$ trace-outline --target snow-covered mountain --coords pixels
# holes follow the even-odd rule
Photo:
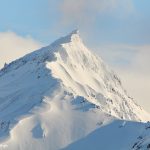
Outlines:
[[[68,35],[57,40],[50,45],[27,55],[11,63],[0,70],[0,148],[11,150],[57,150],[61,149],[70,150],[91,149],[95,150],[99,149],[112,150],[124,150],[131,149],[138,136],[144,132],[145,124],[139,122],[145,122],[150,120],[150,115],[134,102],[134,101],[125,91],[119,78],[99,57],[91,52],[83,43],[78,32],[76,30]]]

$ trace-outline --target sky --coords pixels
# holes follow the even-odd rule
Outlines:
[[[134,97],[137,102],[150,112],[150,96],[149,92],[150,88],[150,15],[150,1],[148,0],[100,0],[81,0],[79,1],[71,0],[12,0],[14,1],[7,0],[0,0],[0,69],[5,62],[9,62],[43,46],[48,45],[55,40],[77,28],[79,29],[81,37],[87,46],[103,58],[105,62],[111,66],[119,75],[129,94]]]

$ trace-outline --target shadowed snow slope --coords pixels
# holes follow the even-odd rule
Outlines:
[[[145,122],[150,120],[149,114],[136,104],[123,88],[120,80],[116,74],[97,56],[87,49],[80,38],[78,31],[75,30],[68,35],[59,39],[50,45],[25,56],[11,63],[0,70],[0,146],[5,146],[5,149],[12,150],[40,150],[77,149],[93,149],[118,150],[131,148],[138,135],[141,134],[146,124],[138,122]],[[93,148],[87,145],[91,145],[93,144],[98,147]],[[127,137],[129,140],[124,141]],[[129,137],[127,133],[131,134]]]

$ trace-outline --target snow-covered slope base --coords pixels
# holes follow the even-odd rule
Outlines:
[[[77,31],[73,31],[71,34],[61,38],[50,45],[23,57],[13,62],[1,70],[0,71],[0,148],[11,150],[54,150],[65,149],[69,150],[74,149],[85,149],[126,150],[132,148],[138,135],[142,134],[145,127],[145,123],[138,123],[141,121],[145,122],[150,120],[149,114],[136,104],[123,88],[120,80],[115,73],[106,66],[101,59],[85,47]]]
[[[114,120],[113,122],[96,130],[84,138],[78,141],[73,143],[63,150],[93,150],[91,149],[98,150],[149,150],[148,147],[150,144],[150,140],[148,139],[147,139],[149,136],[150,138],[150,133],[147,132],[147,138],[145,138],[145,140],[143,136],[140,136],[145,133],[145,129],[148,124],[144,124],[135,122],[125,121],[118,120]],[[143,144],[140,140],[140,142],[136,142],[143,138]]]

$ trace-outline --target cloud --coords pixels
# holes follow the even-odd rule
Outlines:
[[[126,88],[128,92],[138,103],[139,104],[148,111],[150,112],[149,108],[150,106],[150,91],[149,93],[150,85],[150,73],[144,74],[144,72],[140,72],[141,70],[138,71],[138,72],[135,70],[125,70],[118,68],[118,72],[120,75],[122,79],[123,83]]]
[[[1,69],[6,61],[8,63],[30,52],[41,47],[42,45],[42,44],[38,42],[29,36],[24,37],[20,36],[13,32],[9,31],[5,32],[0,32],[0,67]]]
[[[117,67],[128,67],[129,64],[131,64],[131,62],[137,53],[137,47],[129,45],[121,44],[106,44],[108,45],[104,45],[102,46],[101,44],[100,48],[96,48],[95,50],[98,54],[102,56],[109,65],[113,65],[113,66],[115,65]]]
[[[97,18],[99,14],[106,13],[112,14],[112,12],[114,12],[117,10],[122,10],[120,11],[124,13],[123,14],[131,12],[134,8],[131,0],[106,0],[81,0],[77,2],[78,1],[70,0],[62,0],[61,4],[60,5],[60,9],[62,16],[62,23],[65,25],[71,25],[75,24],[78,26],[83,26],[88,25],[88,23],[94,22]],[[119,13],[118,14],[119,16]]]
[[[150,45],[145,45],[147,46],[141,46],[136,49],[138,49],[138,53],[136,55],[134,59],[133,57],[133,62],[132,66],[133,64],[132,68],[134,68],[138,71],[139,70],[143,72],[144,74],[148,74],[146,73],[150,74],[150,68],[149,70],[150,62],[150,58],[149,60],[150,52]]]
[[[150,58],[149,60],[150,52],[150,45],[145,45],[147,46],[141,46],[137,47],[137,54],[133,58],[130,68],[129,66],[129,71],[126,70],[126,73],[124,73],[124,77],[125,75],[128,80],[128,84],[126,81],[126,84],[130,90],[135,96],[135,97],[141,105],[142,105],[150,112],[149,108],[150,106],[150,91],[149,93],[150,87]]]
[[[150,45],[137,46],[129,45],[109,45],[111,46],[106,46],[102,48],[103,53],[102,54],[105,60],[109,60],[109,64],[111,64],[113,68],[117,71],[123,82],[123,84],[126,88],[129,94],[134,97],[138,104],[142,105],[146,110],[150,112],[149,108],[150,106],[150,91],[149,93],[150,85],[150,59],[149,60],[150,52]],[[105,53],[104,51],[105,49]],[[123,65],[122,63],[123,61]],[[124,63],[125,61],[125,65]]]

